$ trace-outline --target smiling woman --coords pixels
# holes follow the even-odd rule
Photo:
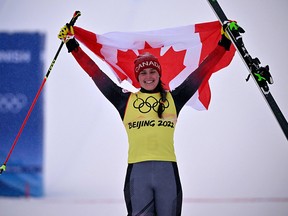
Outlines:
[[[150,68],[148,68],[143,70],[139,73],[138,78],[139,82],[141,87],[145,89],[145,90],[152,91],[156,88],[159,82],[160,78],[160,76],[156,69]]]
[[[139,91],[134,93],[130,92],[125,92],[110,79],[82,49],[79,44],[73,36],[74,31],[73,27],[65,25],[60,31],[58,36],[61,40],[65,41],[68,49],[104,95],[115,107],[120,114],[128,136],[129,147],[128,156],[128,164],[124,188],[124,192],[127,210],[129,216],[139,215],[180,216],[182,208],[182,188],[179,175],[174,148],[174,133],[177,120],[179,113],[183,107],[199,88],[203,82],[209,79],[212,73],[214,68],[229,49],[231,44],[230,40],[226,38],[224,34],[216,47],[205,59],[194,72],[189,75],[185,81],[172,91],[165,90],[162,85],[161,79],[162,73],[161,65],[156,57],[149,53],[139,54],[134,61],[134,74],[141,87]]]

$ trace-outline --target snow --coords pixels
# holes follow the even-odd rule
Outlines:
[[[58,216],[67,215],[72,216],[109,215],[127,215],[125,205],[121,199],[113,200],[114,199],[109,200],[74,198],[67,198],[63,199],[55,198],[33,199],[29,198],[14,199],[12,198],[4,199],[0,198],[1,215],[6,216],[27,216],[31,215],[44,216]],[[182,211],[182,216],[188,216],[195,215],[199,216],[222,215],[238,215],[253,216],[257,215],[266,216],[287,216],[288,207],[287,206],[287,200],[282,202],[274,200],[267,201],[259,199],[249,200],[250,199],[234,200],[216,200],[210,199],[208,200],[202,199],[196,200],[184,200]]]

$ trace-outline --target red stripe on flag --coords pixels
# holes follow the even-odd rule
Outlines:
[[[199,33],[202,46],[199,62],[199,64],[214,50],[218,43],[221,38],[221,23],[218,21],[214,21],[214,22],[195,24],[195,33]],[[199,99],[202,103],[207,110],[210,103],[211,97],[211,93],[208,81],[202,84],[198,90],[199,94]],[[236,50],[234,46],[232,44],[230,49],[231,50],[225,53],[225,54],[219,62],[215,66],[212,70],[212,72],[216,72],[225,67],[229,65],[232,60]]]
[[[102,44],[98,43],[97,40],[96,34],[92,32],[88,31],[76,26],[74,26],[74,31],[76,39],[77,39],[83,43],[84,45],[101,58],[104,59],[104,57],[101,53],[100,51],[102,47]]]

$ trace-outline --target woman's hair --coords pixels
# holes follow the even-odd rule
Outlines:
[[[164,104],[167,99],[167,93],[163,87],[163,83],[160,81],[159,81],[157,89],[159,90],[161,98],[160,96],[160,99],[158,109],[157,111],[159,119],[160,118],[162,118],[162,114],[163,114],[165,107],[164,109]]]

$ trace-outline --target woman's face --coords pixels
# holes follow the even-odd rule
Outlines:
[[[150,91],[154,90],[157,86],[160,80],[160,76],[157,70],[152,68],[148,68],[144,69],[139,73],[138,78],[140,85],[140,86],[146,90]]]

